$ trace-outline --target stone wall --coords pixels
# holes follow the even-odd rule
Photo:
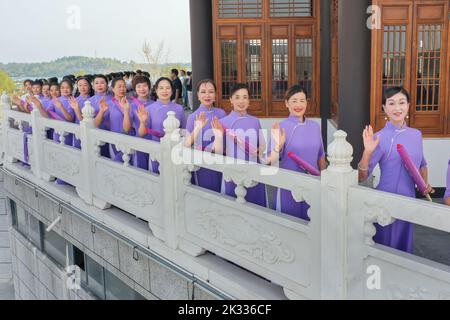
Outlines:
[[[61,210],[62,221],[56,225],[53,231],[81,250],[92,259],[146,299],[201,300],[217,298],[214,294],[210,293],[166,266],[140,252],[136,254],[133,247],[109,233],[94,225],[89,221],[66,209],[60,210],[58,204],[52,199],[39,193],[22,183],[5,174],[6,180],[5,186],[7,197],[16,202],[16,212],[26,211],[47,226],[59,216]],[[15,228],[4,227],[4,243],[11,243],[12,259],[9,250],[5,254],[5,260],[12,262],[12,272],[14,283],[16,299],[65,299],[76,300],[97,299],[94,295],[81,289],[76,292],[67,288],[65,271],[31,243]],[[4,207],[7,199],[2,199],[2,203]],[[6,211],[11,215],[9,204]],[[10,233],[8,238],[8,229]]]
[[[8,281],[12,279],[11,258],[9,238],[9,233],[10,223],[8,219],[6,206],[7,207],[5,191],[3,185],[3,175],[4,174],[0,173],[0,282],[4,281]]]

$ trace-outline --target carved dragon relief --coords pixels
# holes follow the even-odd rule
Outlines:
[[[127,202],[129,202],[135,206],[143,208],[154,204],[156,200],[149,187],[138,179],[133,179],[133,176],[128,175],[112,169],[98,166],[96,169],[97,173],[98,185],[102,190],[103,192]]]
[[[268,264],[274,264],[282,262],[287,263],[292,263],[295,259],[295,252],[286,244],[273,232],[268,231],[264,227],[256,225],[243,217],[236,214],[227,214],[222,212],[216,205],[209,209],[196,209],[194,222],[201,227],[204,236],[212,240],[220,243],[232,249],[237,251],[251,259],[255,260],[259,260]]]

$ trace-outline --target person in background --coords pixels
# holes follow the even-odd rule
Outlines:
[[[29,79],[27,79],[23,82],[23,86],[24,90],[26,93],[19,98],[23,101],[25,101],[31,94],[32,96],[32,85],[33,81]]]
[[[187,75],[186,88],[187,94],[188,106],[191,111],[193,111],[193,100],[192,81],[192,72],[188,70]]]
[[[186,71],[184,70],[180,70],[180,80],[182,84],[183,93],[182,96],[183,105],[184,109],[187,109],[188,105],[187,94],[186,88],[187,78]]]
[[[173,85],[173,92],[171,98],[170,96],[170,100],[176,104],[178,104],[182,105],[183,101],[182,103],[183,90],[181,81],[178,76],[180,72],[176,69],[172,69],[171,72],[171,78]]]

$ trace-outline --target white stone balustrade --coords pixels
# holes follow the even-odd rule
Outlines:
[[[31,171],[37,178],[49,181],[57,177],[75,186],[78,195],[88,204],[105,210],[112,205],[148,222],[154,236],[164,242],[169,248],[197,256],[209,251],[259,275],[282,287],[287,297],[292,299],[401,298],[450,298],[450,268],[373,243],[374,228],[372,223],[390,224],[396,219],[408,221],[450,233],[450,208],[357,186],[357,173],[351,166],[353,148],[346,140],[346,132],[335,132],[335,140],[328,148],[329,167],[320,178],[253,163],[247,163],[226,157],[184,147],[175,113],[170,112],[164,126],[166,134],[161,143],[96,129],[94,123],[94,110],[88,102],[83,109],[83,121],[78,125],[43,118],[37,110],[27,114],[11,110],[8,97],[4,94],[1,99],[3,114],[2,133],[2,151],[5,155],[4,167],[18,174],[27,169],[14,163],[24,161],[23,144],[23,125],[31,124],[33,131],[28,140]],[[308,202],[310,222],[283,215],[273,210],[245,202],[246,189],[260,183],[291,191],[295,200]],[[206,168],[222,173],[225,180],[236,183],[237,199],[191,185],[191,174],[201,168]],[[160,175],[131,166],[128,161],[138,151],[150,154],[151,159],[160,162]],[[82,150],[46,139],[46,132],[49,127],[62,134],[74,134],[81,140]],[[113,144],[124,154],[123,163],[100,157],[100,147],[105,144]],[[368,270],[372,266],[379,266],[382,271],[381,289],[373,290],[368,289]],[[420,285],[416,285],[416,279],[420,279]]]

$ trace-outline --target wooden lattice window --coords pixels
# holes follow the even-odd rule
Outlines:
[[[218,16],[221,18],[254,18],[262,16],[262,0],[218,0]]]
[[[394,86],[404,86],[405,74],[406,50],[406,25],[384,25],[383,40],[383,72],[382,81],[383,93],[386,88]]]
[[[311,0],[270,0],[270,17],[307,17],[312,16],[313,12],[313,4]]]
[[[418,34],[417,67],[417,84],[416,111],[420,112],[439,111],[439,89],[441,80],[440,77],[440,62],[442,50],[442,25],[418,25]]]
[[[320,53],[320,0],[285,0],[281,1],[267,0],[213,0],[214,73],[218,89],[218,105],[228,111],[232,110],[229,98],[231,86],[237,82],[248,83],[251,93],[250,111],[252,115],[263,117],[285,117],[289,114],[284,101],[285,94],[290,85],[301,84],[308,92],[310,97],[307,113],[307,117],[316,117],[320,115],[320,66],[318,54]]]
[[[310,100],[313,96],[313,47],[313,43],[312,39],[296,39],[296,72],[297,80],[298,84],[304,88],[308,94]]]
[[[233,85],[237,82],[238,71],[237,56],[237,40],[221,40],[221,63],[222,69],[221,80],[222,86],[222,98],[226,99],[230,98],[231,89]]]
[[[262,44],[260,39],[249,39],[245,41],[245,55],[246,77],[246,81],[249,86],[251,95],[251,99],[262,99],[262,64],[261,60],[262,48]]]
[[[283,100],[286,92],[288,88],[289,74],[289,54],[288,39],[272,39],[272,98],[275,100]]]

